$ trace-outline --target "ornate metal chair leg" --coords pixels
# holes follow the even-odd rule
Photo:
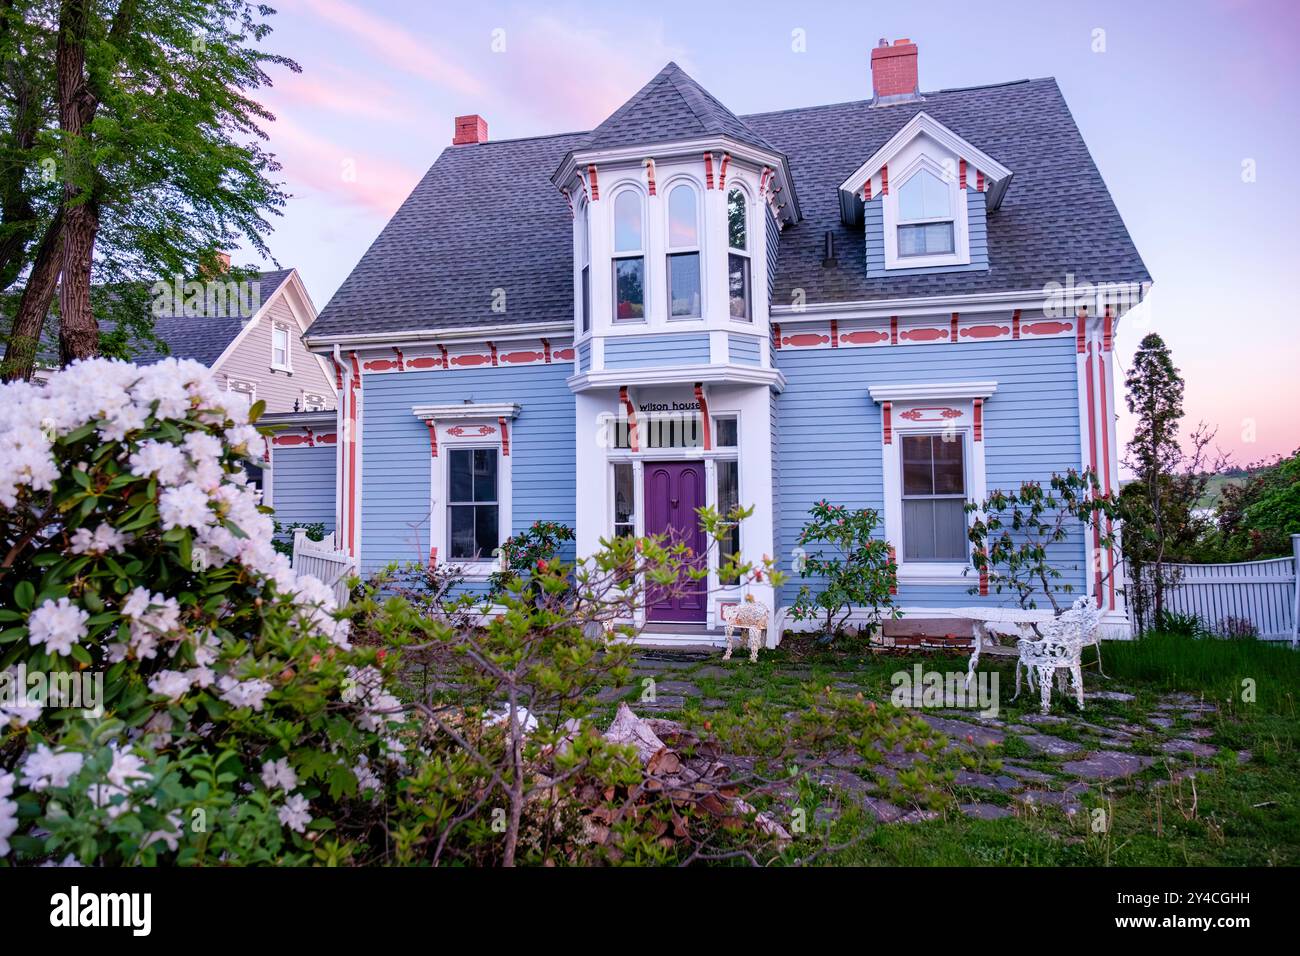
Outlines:
[[[726,644],[726,649],[722,659],[727,660],[731,659],[733,647],[732,645],[733,627],[731,624],[727,624],[725,628]]]
[[[1081,663],[1077,662],[1071,665],[1070,672],[1071,680],[1073,684],[1077,703],[1080,710],[1084,710],[1083,683],[1081,669]]]
[[[1049,713],[1053,679],[1052,669],[1046,668],[1040,668],[1038,675],[1040,690],[1041,712],[1044,716]]]

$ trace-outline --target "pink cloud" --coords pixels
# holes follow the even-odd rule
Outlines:
[[[308,131],[292,121],[279,118],[270,131],[270,146],[281,161],[291,193],[302,185],[332,198],[355,204],[387,217],[392,215],[417,182],[421,174],[406,167],[348,144],[337,143]]]
[[[330,23],[370,47],[384,64],[459,93],[480,96],[485,94],[482,82],[438,52],[432,41],[413,35],[408,26],[381,17],[342,0],[287,0],[287,6],[312,14]]]
[[[314,64],[300,74],[289,74],[276,83],[267,100],[291,102],[294,106],[321,108],[337,114],[363,120],[389,124],[408,124],[413,106],[406,101],[403,95],[388,85],[331,64]]]

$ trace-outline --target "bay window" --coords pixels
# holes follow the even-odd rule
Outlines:
[[[615,321],[643,320],[645,316],[645,260],[644,227],[641,195],[632,189],[625,189],[617,194],[614,204],[614,253],[613,257],[614,317]]]
[[[729,192],[727,201],[728,219],[728,272],[729,306],[731,318],[744,321],[752,321],[750,298],[751,294],[750,256],[748,246],[747,205],[743,191],[734,188]]]
[[[699,222],[697,193],[693,186],[681,182],[670,190],[668,198],[667,270],[668,282],[669,314],[670,318],[697,318],[702,316]]]

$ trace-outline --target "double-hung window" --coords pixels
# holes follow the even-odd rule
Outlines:
[[[898,189],[897,255],[901,258],[951,254],[955,252],[955,218],[952,206],[952,194],[949,186],[928,169],[920,169]]]
[[[274,324],[272,330],[272,368],[287,371],[291,370],[290,365],[290,334],[288,328],[278,324]]]
[[[966,499],[965,443],[961,435],[922,434],[901,436],[902,483],[903,553],[905,561],[930,562],[966,562],[969,558],[965,505]]]
[[[452,449],[449,454],[448,522],[450,557],[455,560],[481,561],[489,559],[499,544],[499,473],[498,450],[494,448],[474,448],[470,449]]]
[[[702,316],[702,301],[698,202],[695,188],[684,182],[671,188],[668,199],[668,243],[667,268],[670,318],[697,318]]]
[[[736,320],[752,322],[751,299],[751,262],[748,243],[747,205],[743,191],[734,188],[729,192],[727,201],[728,217],[728,276],[730,317]]]
[[[624,189],[617,194],[614,203],[614,250],[612,263],[614,294],[614,321],[640,321],[645,319],[645,265],[644,226],[641,195],[632,189]]]

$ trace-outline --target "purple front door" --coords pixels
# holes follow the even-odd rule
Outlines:
[[[705,505],[704,462],[646,463],[644,470],[645,534],[650,535],[670,535],[674,541],[683,541],[702,561],[706,552],[704,533],[700,527],[696,509]],[[707,600],[706,580],[683,582],[687,588],[674,596],[663,595],[658,598],[652,593],[648,600],[647,616],[649,621],[700,623],[706,622]]]

